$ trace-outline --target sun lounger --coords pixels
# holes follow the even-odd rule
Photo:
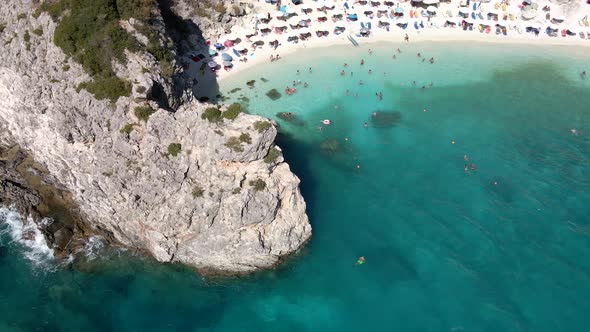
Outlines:
[[[360,22],[360,25],[362,29],[366,29],[364,22]]]
[[[422,20],[420,23],[420,27],[423,28],[424,28],[424,25]]]
[[[414,21],[414,27],[417,31],[419,29],[418,22],[416,21]]]
[[[369,22],[367,23],[367,27],[370,31],[372,29],[372,25],[371,22]]]

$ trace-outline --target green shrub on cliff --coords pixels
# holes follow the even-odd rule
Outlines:
[[[260,133],[262,133],[271,127],[271,123],[267,121],[256,121],[254,124],[254,128]]]
[[[216,123],[222,120],[222,114],[220,110],[218,108],[214,107],[210,107],[205,110],[201,116],[202,119],[205,119],[212,123]]]
[[[168,154],[174,157],[176,157],[180,152],[182,147],[181,144],[177,143],[171,143],[168,147]]]
[[[276,147],[272,147],[269,151],[267,155],[263,159],[265,163],[272,163],[279,157],[280,153],[280,152]]]
[[[135,108],[134,109],[134,113],[137,118],[142,121],[147,122],[150,116],[155,112],[151,107],[147,106],[139,106]]]
[[[234,103],[230,105],[224,113],[223,111],[223,117],[227,119],[232,120],[236,118],[242,111],[242,107],[241,105],[237,103]]]
[[[250,180],[249,183],[254,189],[256,191],[261,191],[265,189],[266,187],[266,183],[261,179],[259,178],[255,180]]]
[[[149,18],[154,1],[150,0],[58,0],[56,1],[46,1],[41,5],[40,9],[47,12],[56,20],[62,17],[55,31],[54,43],[81,65],[93,80],[80,86],[92,93],[99,99],[108,99],[114,102],[121,96],[128,96],[131,91],[126,83],[115,75],[112,64],[114,60],[126,64],[125,49],[136,52],[140,47],[138,42],[120,26],[119,21],[133,17],[142,20]]]

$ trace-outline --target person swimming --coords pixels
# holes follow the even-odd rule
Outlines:
[[[363,80],[359,80],[359,85],[363,85]]]
[[[313,68],[309,67],[308,72],[311,73],[312,73],[312,69]]]
[[[366,261],[364,257],[365,256],[360,256],[357,260],[355,264],[355,266],[363,265]]]
[[[429,61],[432,65],[435,61],[433,57],[431,57]]]
[[[469,160],[469,157],[465,154],[464,156],[464,160],[467,161]]]
[[[396,55],[395,54],[391,57],[395,60],[396,59]]]
[[[372,49],[369,49],[368,52],[370,54],[374,53],[373,52]]]
[[[581,76],[584,80],[587,76],[587,75],[586,71],[582,71]]]
[[[470,168],[471,166],[471,170],[476,171],[476,165],[473,163],[471,163]]]
[[[363,127],[367,128],[368,127],[368,123],[366,122],[364,122],[363,125]]]
[[[402,52],[400,48],[397,48],[397,52],[399,53],[403,53]]]
[[[306,88],[308,87],[308,83],[306,82],[304,82],[304,86],[303,84],[304,88]]]
[[[372,70],[370,68],[368,71],[368,74],[372,74]]]
[[[346,92],[346,96],[349,96],[350,94],[350,92],[347,88]]]
[[[421,58],[421,53],[417,53],[417,57],[420,58]]]
[[[364,65],[365,61],[364,63],[364,59],[361,59],[360,65],[362,65],[360,66]]]
[[[346,75],[345,74],[345,72],[343,69],[340,74],[342,76]]]
[[[469,168],[467,164],[464,164],[464,171],[467,173],[469,173]]]

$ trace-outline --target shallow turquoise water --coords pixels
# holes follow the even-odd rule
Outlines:
[[[53,270],[30,263],[23,255],[27,251],[3,234],[0,250],[0,330],[5,331],[474,331],[588,331],[590,299],[590,85],[578,76],[584,65],[583,52],[575,49],[471,44],[406,44],[395,61],[391,57],[397,45],[378,45],[371,56],[365,49],[340,48],[290,55],[281,62],[241,73],[220,84],[231,100],[248,97],[249,111],[277,119],[282,128],[279,142],[292,169],[300,178],[315,236],[306,248],[278,269],[231,280],[205,280],[183,267],[161,265],[123,253],[112,253],[71,270]],[[281,91],[294,79],[310,83],[307,89],[299,85],[297,94],[272,101],[264,94],[273,87]],[[377,126],[371,115],[385,110],[395,121],[392,127]],[[278,111],[294,112],[300,121],[289,124],[275,117]],[[416,52],[435,57],[436,64],[422,63]],[[322,119],[331,119],[333,124],[319,131]],[[252,90],[244,83],[252,78],[258,80]],[[360,255],[367,259],[363,266],[354,266]],[[465,172],[464,165],[474,163],[477,169]],[[339,76],[344,62],[348,63],[345,77]],[[374,96],[377,91],[384,92],[382,102]],[[243,90],[229,94],[237,86]]]

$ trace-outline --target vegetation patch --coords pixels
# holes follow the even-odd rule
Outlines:
[[[135,124],[128,123],[120,129],[120,133],[128,135],[132,132],[135,125]]]
[[[25,13],[21,13],[17,15],[17,19],[19,20],[26,19],[26,17],[27,17]]]
[[[136,88],[136,92],[141,94],[146,92],[146,88],[143,86],[139,86]]]
[[[240,139],[240,138],[233,136],[229,138],[228,139],[224,145],[230,149],[235,152],[243,152],[244,150],[241,144],[242,143]]]
[[[270,122],[266,121],[256,121],[254,124],[254,128],[260,133],[262,133],[267,130],[272,126]]]
[[[54,43],[77,62],[81,64],[86,72],[93,78],[92,82],[86,83],[79,87],[86,89],[100,99],[109,99],[114,102],[121,96],[128,96],[131,91],[128,85],[115,75],[112,64],[115,60],[125,65],[126,59],[124,51],[127,49],[134,52],[140,49],[139,43],[119,25],[119,21],[133,17],[139,20],[148,20],[151,14],[151,10],[156,3],[150,0],[57,0],[55,1],[46,1],[41,4],[40,10],[45,11],[56,21],[62,18],[55,31]]]
[[[28,43],[29,41],[30,43],[31,38],[30,34],[28,30],[26,30],[23,35],[23,40]]]
[[[192,195],[194,198],[203,197],[204,191],[204,190],[201,186],[197,185],[193,186]]]
[[[252,186],[255,191],[261,191],[265,189],[266,188],[266,184],[262,179],[258,178],[258,179],[249,181],[250,186]]]
[[[131,90],[131,86],[128,81],[124,81],[113,75],[98,75],[93,77],[93,81],[83,82],[77,88],[78,93],[83,88],[100,100],[108,100],[114,103],[122,96],[129,96]]]
[[[210,107],[205,110],[201,116],[201,118],[207,120],[212,123],[216,123],[222,120],[222,113],[218,108],[214,107]]]
[[[6,27],[6,24],[0,24],[0,33],[3,33]]]
[[[252,142],[251,136],[247,133],[242,133],[239,137],[239,141],[243,143],[249,144],[253,143]]]
[[[39,27],[40,28],[37,28],[34,30],[33,31],[34,34],[38,36],[42,36],[43,34],[43,29]]]
[[[71,65],[65,64],[62,68],[64,72],[65,72],[69,71],[71,67],[69,66]]]
[[[270,89],[266,94],[270,99],[274,101],[280,99],[281,97],[281,96],[280,92],[275,89]]]
[[[150,116],[155,112],[151,107],[147,106],[139,106],[134,109],[134,113],[137,118],[142,121],[147,122]]]
[[[180,152],[182,148],[181,144],[179,143],[171,143],[168,147],[168,154],[174,157],[176,157]]]
[[[232,194],[237,194],[241,193],[241,188],[237,187],[238,188],[235,188],[232,190]]]
[[[223,111],[223,117],[227,119],[232,120],[236,118],[242,112],[242,108],[241,104],[237,103],[234,103],[230,105],[224,113]]]
[[[280,152],[276,147],[272,147],[264,158],[264,162],[270,164],[270,163],[274,163],[279,156],[280,156]]]

